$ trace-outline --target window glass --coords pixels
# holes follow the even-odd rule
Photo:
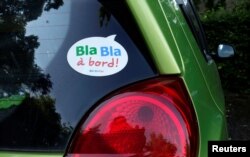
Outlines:
[[[134,82],[156,76],[156,72],[147,56],[147,50],[143,41],[126,8],[122,3],[103,3],[103,6],[98,0],[40,0],[26,1],[1,1],[0,4],[0,140],[0,149],[45,150],[64,150],[72,132],[79,121],[99,100],[115,90]],[[76,43],[82,40],[92,38],[103,38],[91,42],[90,44],[97,42],[101,44],[103,40],[101,40],[113,35],[114,42],[124,48],[127,54],[127,60],[123,68],[109,75],[92,76],[88,73],[82,73],[71,67],[70,62],[67,57],[72,46]],[[114,60],[106,61],[100,59],[98,64],[94,57],[89,57],[86,64],[96,66],[113,66],[121,64],[116,62],[115,54],[119,55],[118,49],[113,48],[111,43],[111,46],[104,48],[105,55],[114,55]],[[79,51],[79,55],[95,53],[94,48],[95,44],[88,46],[83,42]],[[118,23],[125,19],[127,20],[122,25]],[[124,57],[117,61],[125,61]]]

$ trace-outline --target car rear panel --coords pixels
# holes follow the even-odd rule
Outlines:
[[[220,96],[214,99],[213,92],[210,92],[206,75],[203,74],[207,72],[206,66],[207,62],[199,51],[195,40],[192,36],[187,24],[184,19],[181,11],[176,3],[171,0],[157,1],[135,0],[128,0],[123,3],[118,3],[114,1],[112,5],[117,5],[115,10],[111,10],[112,15],[111,19],[105,9],[109,8],[109,3],[104,0],[103,3],[105,7],[95,1],[91,0],[87,1],[73,0],[70,6],[71,13],[66,15],[63,9],[64,18],[68,17],[70,25],[59,31],[66,32],[57,51],[46,66],[41,65],[44,74],[49,74],[51,79],[52,85],[48,93],[44,94],[50,96],[44,98],[42,93],[39,97],[39,101],[35,99],[30,99],[23,103],[6,108],[0,108],[5,113],[9,113],[7,117],[13,117],[0,119],[1,132],[0,138],[5,140],[0,146],[0,157],[8,155],[9,156],[49,156],[54,157],[63,155],[73,132],[75,128],[83,117],[89,115],[91,110],[96,107],[101,99],[113,92],[134,83],[156,77],[160,75],[169,75],[181,78],[186,87],[195,111],[199,128],[199,157],[207,156],[207,141],[217,139],[225,139],[226,135],[225,130],[225,121],[223,113],[223,100]],[[116,33],[115,40],[125,48],[128,54],[128,62],[125,68],[121,71],[113,75],[100,77],[87,76],[77,72],[69,66],[66,58],[68,51],[73,44],[79,40],[91,37],[107,37]],[[30,133],[35,127],[40,126],[41,131],[48,132],[53,128],[45,129],[56,124],[58,132],[50,135],[52,136],[57,135],[57,139],[48,144],[46,139],[32,140],[24,146],[22,142],[26,137],[30,137]],[[46,119],[39,117],[37,119],[43,119],[46,123],[41,124],[28,121],[28,119],[33,119],[37,118],[33,112],[47,111],[42,107],[36,107],[34,110],[30,105],[29,101],[38,106],[40,101],[56,107],[50,109],[51,116],[54,116],[55,123],[50,125]],[[18,152],[22,150],[29,150],[32,149],[41,150],[50,152],[57,151],[62,152],[58,154]],[[53,46],[53,39],[49,39],[47,43],[40,40],[40,45],[46,44]],[[95,23],[92,29],[97,29],[97,32],[92,32],[90,27],[84,27]],[[123,14],[119,9],[130,10],[130,13]],[[38,131],[34,136],[44,137],[44,135]],[[26,127],[28,130],[18,133],[15,130],[21,130]],[[88,10],[86,14],[77,15],[84,10]],[[45,19],[42,21],[49,25],[51,21]],[[48,54],[43,52],[38,57],[43,57]],[[16,150],[16,153],[11,151],[7,151],[6,148]],[[92,15],[91,20],[84,20],[89,19],[87,13]],[[10,131],[14,137],[6,136]],[[24,115],[25,121],[19,121]],[[43,40],[48,39],[47,36],[43,36]],[[214,92],[222,92],[216,88]],[[136,20],[127,20],[129,17]],[[23,125],[14,125],[16,122]],[[19,139],[19,145],[17,144],[16,139]],[[67,6],[68,1],[65,1],[65,6]],[[85,7],[82,2],[88,4]],[[48,140],[51,136],[45,136]],[[49,49],[45,52],[48,52],[53,49]],[[43,59],[48,60],[48,56]],[[122,25],[125,30],[121,29]],[[37,51],[41,51],[38,47]],[[217,106],[222,106],[222,109]]]
[[[162,74],[169,74],[166,58],[174,58],[181,74],[180,76],[184,81],[188,90],[196,112],[199,125],[200,137],[200,143],[199,156],[207,156],[207,140],[227,139],[226,121],[224,116],[224,100],[221,87],[220,82],[214,61],[213,60],[207,61],[202,54],[195,40],[179,6],[173,1],[168,0],[160,1],[146,1],[140,0],[136,1],[130,0],[128,3],[135,16],[142,31],[150,46],[151,52],[156,55],[155,59],[159,68],[159,72]],[[141,6],[148,9],[147,13],[142,12],[138,9]],[[149,19],[147,25],[144,24],[145,19]],[[170,57],[162,58],[159,56],[172,56]],[[165,32],[159,35],[157,32]],[[155,29],[149,29],[151,28],[157,28]],[[165,47],[161,45],[167,45]]]

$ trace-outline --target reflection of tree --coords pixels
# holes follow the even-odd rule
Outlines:
[[[110,123],[109,127],[109,131],[101,132],[100,130],[101,124],[89,129],[88,131],[83,131],[80,136],[77,136],[77,142],[73,144],[72,148],[74,153],[99,154],[134,154],[133,157],[175,157],[177,150],[177,146],[165,139],[162,134],[155,135],[157,133],[152,133],[150,137],[145,137],[145,129],[138,126],[133,127],[129,124],[124,116],[118,116]]]
[[[101,124],[95,127],[91,128],[87,131],[84,131],[80,137],[77,137],[77,143],[74,143],[73,150],[74,152],[83,153],[93,154],[104,153],[108,154],[127,153],[134,153],[136,154],[142,152],[144,146],[146,142],[146,138],[144,134],[145,130],[144,128],[139,128],[138,126],[134,127],[127,123],[126,119],[122,116],[119,116],[115,118],[114,119],[109,126],[109,131],[104,133],[100,132],[100,130]]]
[[[99,13],[99,23],[101,27],[104,25],[105,22],[105,26],[107,26],[111,18],[111,13],[108,12],[106,8],[102,6],[101,8],[100,6]]]
[[[0,97],[5,96],[17,95],[22,92],[21,96],[25,96],[18,106],[12,106],[0,109],[0,147],[14,148],[18,148],[21,146],[25,148],[30,148],[32,147],[42,149],[46,147],[55,148],[64,147],[68,136],[72,129],[65,124],[61,124],[61,116],[56,112],[55,105],[55,100],[48,95],[52,87],[49,74],[44,74],[44,72],[39,66],[35,64],[34,57],[35,49],[39,47],[38,37],[33,35],[26,36],[26,26],[29,21],[35,20],[42,14],[43,10],[57,9],[63,4],[63,0],[1,0],[0,3]]]
[[[55,108],[55,104],[54,106],[55,101],[48,96],[42,96],[37,98],[26,96],[23,102],[18,106],[14,106],[11,108],[4,110],[13,110],[13,114],[8,117],[4,118],[0,123],[0,147],[6,146],[13,147],[13,146],[34,147],[59,147],[59,144],[62,144],[65,135],[69,134],[70,130],[66,129],[71,129],[61,125],[61,120],[60,115],[56,113]]]
[[[5,92],[9,94],[17,93],[24,86],[31,91],[35,92],[39,92],[45,94],[49,92],[52,86],[49,75],[43,74],[41,69],[34,62],[34,51],[39,45],[38,41],[38,37],[33,35],[25,36],[25,27],[27,24],[27,22],[37,19],[42,13],[44,7],[48,12],[52,7],[56,9],[63,4],[63,0],[26,0],[24,1],[0,1],[0,67],[0,89]]]
[[[150,137],[150,141],[148,142],[146,146],[145,146],[147,151],[150,152],[151,156],[154,157],[175,157],[177,149],[177,147],[173,144],[165,139],[164,138],[162,134],[157,135],[153,133]]]

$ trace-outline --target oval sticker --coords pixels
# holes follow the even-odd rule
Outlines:
[[[119,72],[127,65],[128,59],[128,55],[126,51],[122,45],[115,41],[115,39],[116,35],[110,35],[112,36],[104,37],[91,37],[83,39],[77,42],[73,45],[71,47],[68,52],[67,56],[67,60],[70,66],[76,71],[82,74],[90,76],[106,76],[114,74]]]

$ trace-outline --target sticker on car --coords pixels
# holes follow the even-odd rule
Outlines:
[[[107,76],[115,74],[119,72],[125,68],[128,62],[128,55],[124,47],[119,43],[115,41],[115,39],[116,35],[111,35],[107,37],[91,37],[82,39],[78,41],[74,44],[71,47],[68,51],[67,56],[67,60],[70,66],[76,71],[82,74],[90,76]]]

